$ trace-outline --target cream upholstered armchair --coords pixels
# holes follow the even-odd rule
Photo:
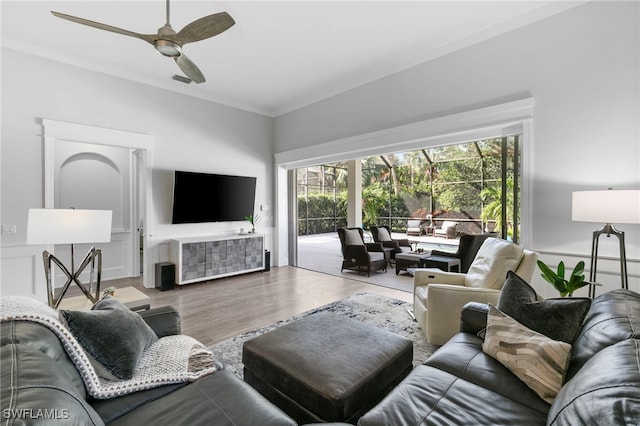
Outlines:
[[[446,272],[432,268],[416,270],[414,276],[414,315],[430,343],[441,346],[459,331],[460,315],[463,306],[470,301],[496,304],[508,271],[513,271],[526,281],[531,279],[534,271],[538,254],[524,249],[520,246],[498,238],[487,238],[480,248],[466,274]]]

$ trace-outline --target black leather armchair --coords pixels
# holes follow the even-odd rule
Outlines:
[[[341,270],[348,269],[360,271],[366,271],[369,277],[372,271],[383,270],[386,272],[387,260],[385,256],[382,243],[365,243],[364,238],[364,234],[362,228],[341,228],[337,230],[341,243],[341,247],[343,258]]]
[[[407,252],[411,252],[411,246],[408,239],[393,239],[391,236],[391,231],[388,225],[382,225],[380,226],[371,226],[370,229],[374,242],[382,243],[383,247],[388,248],[392,248],[391,254],[391,258],[395,260],[395,255],[398,253]]]

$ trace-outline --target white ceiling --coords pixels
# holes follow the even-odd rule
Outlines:
[[[155,33],[165,22],[165,2],[156,0],[132,1],[2,1],[2,45],[64,62],[267,115],[277,116],[328,97],[576,6],[583,1],[336,1],[204,1],[172,0],[171,5],[171,24],[176,31],[202,16],[225,11],[235,19],[236,25],[216,37],[186,45],[182,51],[203,71],[207,81],[201,85],[180,83],[170,78],[181,73],[174,61],[163,57],[144,41],[84,26],[56,18],[49,13],[53,10],[141,33]]]

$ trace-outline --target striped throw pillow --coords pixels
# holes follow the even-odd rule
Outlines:
[[[482,347],[484,352],[497,360],[507,368],[545,401],[551,404],[562,387],[566,370],[570,361],[571,345],[567,343],[553,340],[526,327],[502,312],[491,304],[487,321],[486,336]]]

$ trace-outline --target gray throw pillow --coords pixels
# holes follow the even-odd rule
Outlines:
[[[501,311],[527,327],[552,339],[572,344],[579,332],[585,317],[591,305],[591,299],[574,297],[554,298],[543,300],[538,300],[535,290],[525,281],[515,273],[510,271],[502,288],[497,307]]]
[[[97,373],[102,377],[109,379],[125,380],[131,378],[140,357],[145,349],[159,339],[156,335],[140,316],[132,311],[115,298],[106,295],[94,305],[91,311],[71,311],[63,310],[59,313],[71,332],[85,350],[91,359],[99,364],[96,369]]]

